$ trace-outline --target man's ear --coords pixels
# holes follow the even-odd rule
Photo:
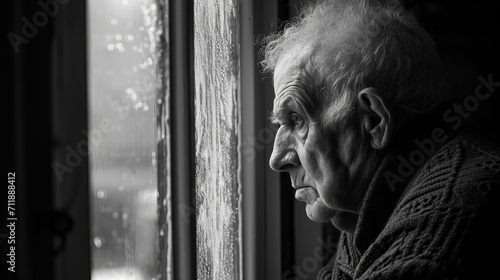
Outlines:
[[[371,87],[361,90],[358,94],[358,99],[361,116],[362,126],[368,136],[369,136],[372,148],[381,150],[386,147],[391,139],[393,134],[394,122],[391,111],[389,109],[388,105],[380,95],[376,88]]]

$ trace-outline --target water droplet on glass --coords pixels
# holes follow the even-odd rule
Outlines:
[[[134,89],[130,88],[128,88],[125,90],[126,94],[126,98],[132,100],[132,101],[136,101],[138,96]]]
[[[99,199],[103,199],[105,196],[105,194],[103,190],[99,190],[97,193],[97,195]]]
[[[117,21],[118,23],[117,19],[111,19],[111,25],[117,25]]]
[[[125,186],[122,185],[121,184],[118,188],[120,192],[123,192],[125,190]]]
[[[162,236],[163,238],[164,234],[165,234],[163,229],[161,229],[159,233],[161,237]]]
[[[114,49],[114,44],[108,44],[107,48],[109,52],[110,51],[113,51]]]
[[[119,214],[116,212],[115,211],[112,215],[113,219],[118,219]]]
[[[120,41],[121,41],[122,37],[122,35],[120,34],[116,34],[115,36],[115,40]]]
[[[127,38],[128,41],[133,41],[134,37],[133,35],[128,35]]]
[[[102,242],[100,238],[99,237],[95,237],[93,240],[93,242],[96,248],[101,248],[102,246]]]
[[[125,50],[125,49],[122,43],[116,43],[115,46],[116,50],[117,48],[119,52],[123,53]]]

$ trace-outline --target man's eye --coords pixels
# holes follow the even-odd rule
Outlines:
[[[290,118],[292,125],[294,128],[298,128],[302,126],[304,122],[303,118],[299,115],[295,113],[292,113],[290,116]]]

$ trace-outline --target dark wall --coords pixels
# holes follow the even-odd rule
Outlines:
[[[478,109],[473,111],[466,121],[479,132],[499,143],[500,139],[495,131],[499,128],[497,122],[500,118],[500,111],[496,109],[500,104],[499,94],[500,90],[500,45],[499,41],[500,33],[498,20],[499,2],[490,0],[468,1],[403,0],[405,7],[417,14],[425,28],[430,32],[436,43],[437,48],[445,67],[445,76],[456,103],[461,105],[467,96],[474,95],[477,87],[482,86],[481,92],[486,92],[484,87],[479,77],[498,83],[497,87],[490,97],[479,104]]]
[[[15,191],[15,244],[8,244],[2,238],[0,246],[2,264],[0,266],[1,273],[6,275],[1,279],[35,279],[35,275],[44,275],[51,279],[53,266],[51,257],[52,249],[49,218],[52,205],[51,180],[51,137],[50,117],[51,111],[49,53],[50,37],[50,18],[44,28],[39,28],[26,43],[22,43],[16,51],[8,37],[11,32],[22,36],[22,17],[29,18],[40,9],[34,1],[2,1],[2,68],[3,105],[1,110],[5,115],[2,121],[2,166],[2,175],[4,182],[0,197],[1,217],[7,212],[7,195],[6,182],[7,172],[16,172]],[[4,260],[11,245],[15,245],[16,273],[7,272],[8,264]],[[6,218],[2,218],[0,222],[1,228],[0,232],[4,233]]]
[[[86,162],[81,164],[65,177],[64,184],[53,179],[54,172],[52,164],[56,159],[56,152],[75,140],[73,135],[86,127],[85,26],[85,1],[53,0],[17,0],[1,2],[2,38],[2,115],[2,173],[5,179],[0,198],[0,279],[62,279],[61,269],[74,272],[76,278],[81,277],[88,278],[88,233],[77,226],[88,228],[88,215],[86,185]],[[15,213],[15,244],[8,244],[4,231],[7,220],[7,172],[15,172]],[[79,203],[72,210],[55,207],[56,198],[68,192],[70,185],[80,190]],[[15,273],[7,271],[9,265],[5,260],[11,245],[15,245]],[[68,232],[79,237],[66,242]],[[75,243],[82,244],[78,251],[73,248]],[[69,254],[70,248],[79,254]],[[76,226],[71,231],[72,221]],[[62,262],[61,251],[65,253]],[[77,216],[80,212],[86,215]]]

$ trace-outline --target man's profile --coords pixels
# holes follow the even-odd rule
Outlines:
[[[460,118],[473,112],[474,103],[486,102],[492,91],[486,85],[497,86],[493,77],[480,77],[485,85],[471,95],[463,104],[447,104],[449,96],[442,78],[442,66],[432,38],[421,26],[413,14],[395,5],[382,4],[375,1],[322,1],[306,9],[299,20],[285,27],[284,31],[268,38],[262,65],[266,71],[273,74],[275,94],[272,121],[279,125],[270,162],[271,169],[289,173],[296,198],[306,203],[306,212],[311,221],[330,222],[342,232],[336,254],[319,275],[319,279],[478,279],[492,275],[499,260],[500,235],[495,223],[498,218],[498,188],[500,180],[500,151],[470,132]]]

